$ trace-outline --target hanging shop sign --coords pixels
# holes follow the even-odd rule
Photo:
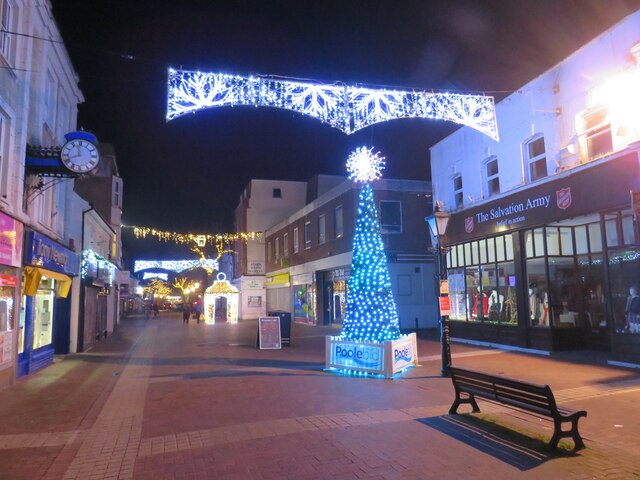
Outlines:
[[[66,248],[45,236],[33,231],[29,231],[27,235],[25,250],[25,264],[41,268],[74,276],[78,275],[80,267],[80,257],[74,252]]]
[[[629,190],[640,190],[640,171],[637,153],[631,153],[563,177],[504,197],[498,200],[459,212],[452,215],[447,230],[448,242],[458,242],[508,231],[541,225],[592,213],[604,209],[628,205],[629,199]],[[606,188],[594,188],[595,185],[606,185]]]
[[[448,295],[444,295],[439,297],[439,305],[440,315],[443,316],[449,316],[451,313],[451,309],[450,298]]]
[[[16,267],[21,266],[23,231],[23,224],[0,211],[0,264]]]

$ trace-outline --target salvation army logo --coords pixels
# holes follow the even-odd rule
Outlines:
[[[565,210],[572,204],[571,189],[572,188],[569,187],[556,191],[556,200],[558,208]]]
[[[472,215],[471,217],[467,217],[464,222],[465,230],[468,234],[469,233],[473,232],[474,228],[474,223]]]

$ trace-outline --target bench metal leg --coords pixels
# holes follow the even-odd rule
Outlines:
[[[563,431],[561,427],[563,422],[559,420],[554,420],[554,433],[549,443],[550,448],[555,451],[561,438],[570,437],[574,440],[574,451],[577,451],[586,448],[578,430],[578,421],[580,417],[578,417],[571,420],[572,428],[568,431]]]
[[[456,394],[456,397],[449,411],[449,414],[457,414],[457,410],[460,404],[471,404],[473,413],[477,413],[481,411],[478,406],[474,396],[472,394],[467,398],[461,398],[459,394]]]

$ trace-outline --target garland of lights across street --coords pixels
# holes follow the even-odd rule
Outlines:
[[[246,77],[221,73],[211,73],[196,71],[168,69],[168,99],[166,119],[170,121],[182,115],[208,108],[242,105],[260,107],[272,107],[294,111],[317,119],[348,134],[374,124],[400,118],[422,118],[451,121],[477,130],[497,141],[498,137],[494,100],[491,96],[454,93],[442,93],[347,85],[340,83],[331,84],[257,75]]]

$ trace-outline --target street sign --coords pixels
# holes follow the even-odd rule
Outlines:
[[[442,280],[440,283],[440,294],[443,295],[448,295],[449,293],[449,289],[448,280]]]
[[[450,310],[450,297],[448,296],[440,296],[439,298],[440,314],[442,316],[446,316],[450,315],[451,311]]]

